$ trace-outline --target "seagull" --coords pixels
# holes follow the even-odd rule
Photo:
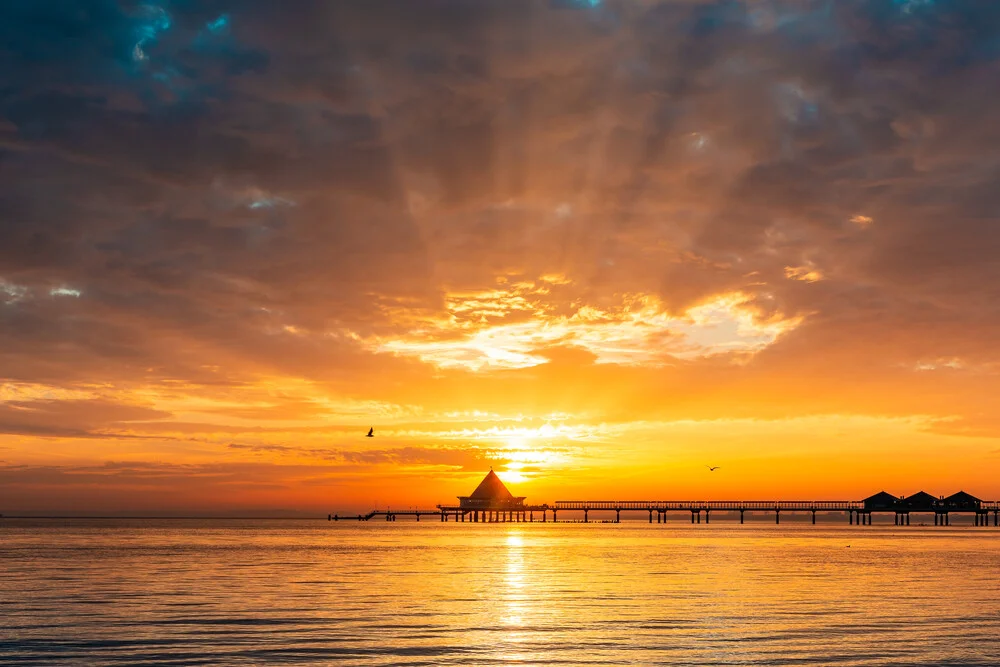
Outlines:
[[[372,426],[366,436],[370,438],[375,436],[373,432],[374,430]]]
[[[707,466],[706,464],[706,466],[710,471],[714,471],[720,467],[721,466]]]

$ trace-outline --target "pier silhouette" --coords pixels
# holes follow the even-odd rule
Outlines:
[[[746,512],[773,513],[776,524],[780,524],[782,513],[811,513],[811,524],[816,524],[817,512],[846,513],[850,525],[871,525],[873,514],[894,514],[894,526],[910,526],[912,514],[934,514],[934,526],[950,526],[952,514],[973,514],[974,526],[988,526],[991,513],[994,527],[1000,526],[1000,501],[984,501],[962,490],[945,498],[921,491],[909,496],[898,496],[882,491],[862,500],[783,501],[741,500],[563,500],[548,504],[527,505],[525,497],[514,497],[492,469],[471,495],[458,497],[458,505],[437,505],[434,509],[416,510],[373,510],[366,514],[343,516],[339,514],[328,515],[328,520],[351,520],[368,521],[377,517],[394,522],[398,516],[411,517],[432,516],[443,522],[534,522],[537,514],[541,522],[547,522],[549,513],[553,522],[558,522],[559,513],[573,513],[574,518],[582,517],[584,523],[589,523],[591,512],[614,513],[614,523],[619,523],[623,512],[647,514],[649,523],[666,523],[669,512],[690,513],[691,524],[710,523],[712,512],[739,513],[739,523],[744,524]]]

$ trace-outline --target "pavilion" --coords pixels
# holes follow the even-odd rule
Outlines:
[[[543,511],[543,522],[549,505],[531,506],[525,503],[526,497],[516,497],[507,488],[491,467],[490,470],[473,492],[468,496],[458,496],[458,506],[436,506],[442,511],[442,521],[447,521],[449,516],[454,516],[456,521],[465,521],[467,515],[472,522],[517,522],[534,519],[534,511]]]

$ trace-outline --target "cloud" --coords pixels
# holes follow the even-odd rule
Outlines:
[[[619,302],[603,309],[592,306],[569,306],[553,298],[552,290],[546,283],[520,282],[484,292],[447,294],[446,299],[447,317],[421,322],[404,336],[364,341],[376,350],[414,356],[442,368],[493,369],[519,369],[546,363],[545,349],[557,347],[578,347],[593,355],[595,363],[637,364],[642,363],[667,364],[679,358],[693,358],[732,353],[751,353],[773,343],[783,332],[794,328],[801,320],[774,315],[763,319],[749,306],[750,297],[737,293],[720,295],[706,303],[699,304],[676,316],[669,313],[654,295],[622,295]],[[402,312],[397,321],[413,320]]]

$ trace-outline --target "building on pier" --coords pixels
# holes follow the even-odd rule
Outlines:
[[[514,497],[491,468],[489,472],[473,492],[468,496],[458,496],[460,510],[503,510],[508,511],[525,509],[525,497]]]
[[[948,511],[967,512],[980,512],[983,501],[963,491],[958,492],[943,499],[944,506]]]
[[[897,509],[900,499],[883,490],[863,500],[865,512],[882,511],[891,511]]]
[[[487,474],[474,491],[468,496],[458,496],[458,505],[437,505],[442,522],[450,520],[479,522],[534,521],[534,512],[541,512],[543,522],[547,520],[548,505],[529,505],[525,503],[526,498],[514,496],[491,468]],[[553,521],[556,514],[553,509]]]
[[[940,512],[942,500],[924,491],[920,491],[907,497],[900,497],[899,502],[899,510],[907,512]]]

